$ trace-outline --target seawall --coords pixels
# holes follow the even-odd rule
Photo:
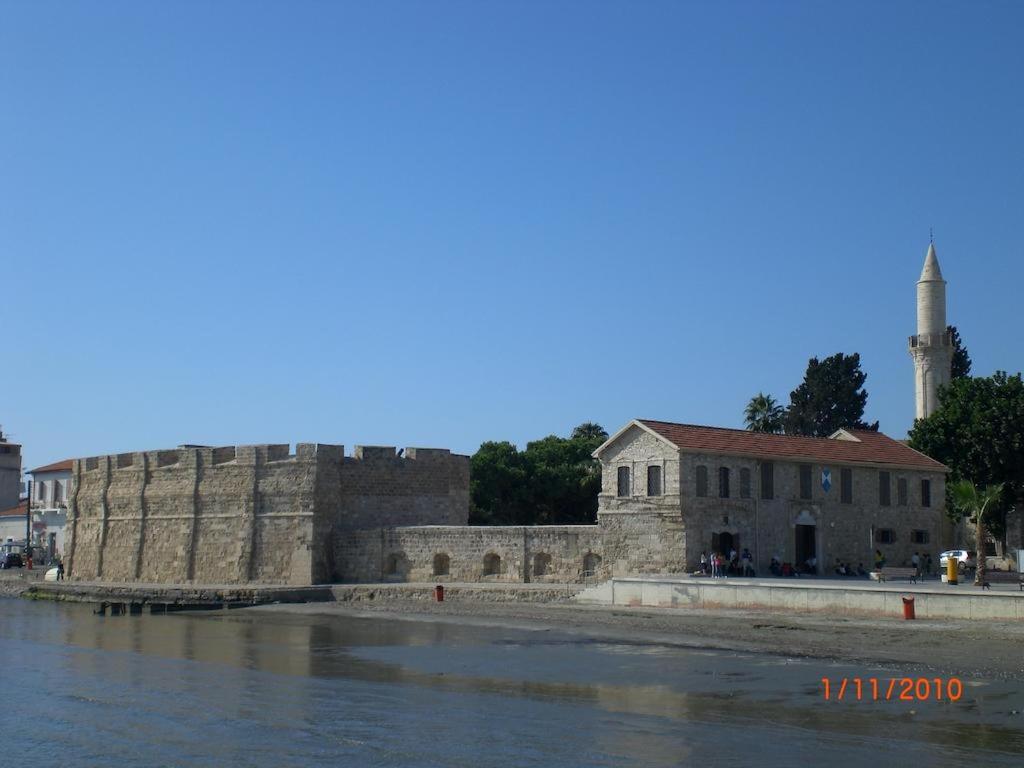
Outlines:
[[[893,617],[903,616],[903,597],[913,597],[916,616],[920,619],[952,618],[963,619],[1024,620],[1024,594],[1015,588],[982,593],[969,586],[947,588],[922,584],[908,584],[904,586],[832,584],[819,582],[811,584],[788,581],[770,582],[735,579],[722,580],[677,578],[639,578],[621,577],[584,590],[576,598],[577,602],[596,605],[710,609],[738,609],[782,613],[816,612],[835,615]]]

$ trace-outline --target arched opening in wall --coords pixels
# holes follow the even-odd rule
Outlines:
[[[534,556],[533,567],[533,576],[541,576],[548,575],[551,571],[551,564],[552,558],[550,554],[544,553],[539,553]]]
[[[408,560],[403,552],[389,554],[386,559],[384,573],[385,577],[390,580],[403,580],[406,576],[408,572]]]
[[[496,576],[501,574],[501,559],[497,554],[489,553],[483,557],[483,576]]]
[[[434,555],[433,562],[433,576],[446,576],[450,574],[450,559],[448,555],[444,553],[438,553]]]
[[[585,578],[595,576],[600,567],[602,559],[599,555],[591,552],[586,554],[583,559],[583,575]]]

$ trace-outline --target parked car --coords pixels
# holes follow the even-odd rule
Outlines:
[[[957,563],[957,568],[960,573],[976,568],[976,554],[974,551],[962,550],[950,550],[941,553],[939,559],[940,568],[945,571],[948,559],[953,558]]]
[[[10,552],[0,557],[0,568],[19,568],[24,566],[22,555],[19,553]]]

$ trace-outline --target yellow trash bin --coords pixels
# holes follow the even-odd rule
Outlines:
[[[946,567],[947,573],[947,583],[953,585],[957,585],[958,567],[958,562],[956,558],[952,557],[947,557]]]

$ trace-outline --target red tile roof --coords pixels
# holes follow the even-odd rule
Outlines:
[[[24,520],[26,513],[26,506],[27,502],[21,502],[18,506],[0,511],[0,518],[4,518],[19,517]]]
[[[949,471],[943,464],[879,432],[846,429],[858,441],[838,439],[769,434],[742,430],[682,424],[650,420],[638,420],[641,424],[665,438],[681,449],[711,453],[796,460],[812,460],[823,463],[887,465],[933,471]]]
[[[47,472],[66,471],[71,471],[73,460],[68,459],[40,467],[29,471],[30,474],[34,474]]]

